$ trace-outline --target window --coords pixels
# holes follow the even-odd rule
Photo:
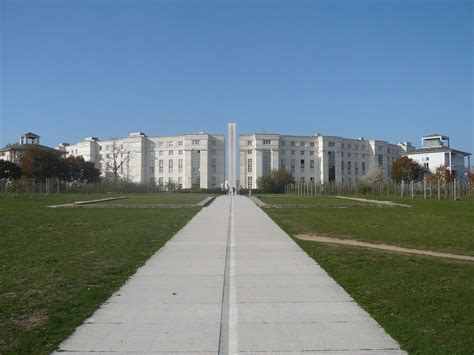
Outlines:
[[[183,155],[183,150],[178,150],[178,155]]]
[[[291,146],[295,146],[295,142],[293,141],[291,141],[290,144]]]
[[[285,141],[281,141],[281,146],[286,146],[286,142]]]
[[[163,155],[163,151],[161,149],[158,153],[159,156],[162,156]]]
[[[182,188],[182,182],[183,178],[181,176],[179,177],[178,178],[178,184],[179,188]]]
[[[291,150],[291,155],[295,155],[295,150]]]
[[[183,146],[183,141],[179,141],[178,144],[178,146]]]
[[[315,181],[314,177],[310,177],[310,182],[314,182]]]
[[[293,174],[295,171],[295,159],[291,159],[291,162],[290,169]]]
[[[281,155],[286,155],[286,151],[284,150],[282,150],[281,153]]]
[[[158,142],[158,147],[163,147],[163,142]]]
[[[351,153],[349,151],[347,154],[347,157],[351,157]]]
[[[173,183],[173,178],[171,177],[168,178],[168,183],[171,184]]]
[[[344,172],[344,161],[341,161],[341,171]]]
[[[163,177],[159,177],[158,182],[160,186],[163,186]]]
[[[362,158],[365,158],[365,154],[362,154]]]
[[[281,168],[285,169],[284,168],[286,167],[286,163],[285,159],[281,159]]]
[[[350,149],[351,149],[351,144],[348,144],[347,148]]]
[[[305,142],[300,142],[300,146],[303,147],[305,147]]]
[[[168,147],[173,147],[174,143],[172,141],[168,141],[167,145],[168,143]]]
[[[357,161],[355,162],[354,163],[355,174],[358,175],[358,162]]]
[[[211,145],[214,146],[216,145],[216,140],[211,140]]]
[[[159,173],[163,173],[163,160],[159,160]]]
[[[343,149],[344,148],[344,144],[342,142],[341,144],[341,148]]]
[[[310,147],[314,147],[315,145],[315,143],[314,142],[310,142]]]
[[[150,167],[150,173],[153,174],[154,174],[155,170],[154,167]]]
[[[383,155],[378,155],[378,163],[379,167],[383,167]]]
[[[300,161],[300,171],[303,172],[304,172],[305,166],[305,161],[306,160],[302,159]]]
[[[253,163],[252,159],[248,159],[247,162],[247,168],[249,173],[252,172]]]
[[[192,139],[192,145],[199,145],[200,144],[200,140],[198,140],[194,139],[193,141]]]
[[[300,153],[300,155],[304,155],[305,151],[303,150],[301,150]]]
[[[252,154],[252,150],[248,150],[247,153],[248,154]]]
[[[425,169],[429,169],[429,163],[424,163],[424,167]]]
[[[178,173],[182,173],[183,167],[183,159],[179,159],[178,162]]]
[[[310,156],[314,156],[314,151],[310,151]]]
[[[310,171],[313,172],[314,170],[314,160],[310,160]]]
[[[168,155],[171,155],[169,156],[173,155],[173,150],[169,150],[168,153]]]
[[[211,171],[212,173],[216,173],[216,159],[212,159],[211,162]]]
[[[253,180],[251,175],[250,177],[249,175],[247,185],[248,189],[252,189],[253,187],[252,180]]]
[[[215,187],[216,185],[216,176],[212,176],[211,179],[211,186]]]
[[[362,162],[362,174],[365,175],[366,171],[366,166],[365,162]]]
[[[173,173],[173,160],[171,159],[169,160],[168,169],[168,173]]]
[[[264,139],[263,142],[264,145],[270,145],[271,144],[271,140],[268,140]]]
[[[305,182],[305,178],[303,176],[302,178],[301,176],[300,181],[304,183]]]
[[[358,146],[359,147],[356,143],[355,148],[355,150],[358,150]]]
[[[341,157],[344,157],[344,152],[341,152]]]
[[[347,168],[348,174],[351,174],[352,173],[351,168],[351,161],[348,161],[347,164]]]
[[[328,142],[329,147],[334,147],[335,146],[335,142]]]
[[[247,145],[252,145],[252,141],[250,140],[248,140],[247,143]]]

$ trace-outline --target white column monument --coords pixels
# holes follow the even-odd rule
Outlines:
[[[236,138],[236,123],[232,122],[228,122],[227,152],[228,156],[227,157],[227,178],[228,184],[230,188],[234,187],[237,188],[236,183],[236,145],[237,147]]]

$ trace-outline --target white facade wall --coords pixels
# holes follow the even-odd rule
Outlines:
[[[127,137],[115,140],[102,141],[95,138],[91,138],[77,144],[64,147],[69,155],[82,156],[85,160],[94,162],[101,171],[102,176],[111,175],[111,169],[107,167],[113,164],[113,160],[122,165],[118,171],[120,179],[133,182],[142,183],[154,181],[158,184],[165,185],[170,182],[185,188],[219,188],[224,181],[225,151],[224,136],[220,135],[215,136],[204,133],[164,137],[148,137],[141,133],[134,133]],[[113,159],[114,151],[119,151],[118,158]]]
[[[402,147],[384,141],[356,139],[318,135],[314,136],[287,136],[275,134],[240,135],[240,180],[243,188],[257,188],[257,179],[273,169],[285,168],[292,173],[296,181],[317,182],[356,182],[367,174],[369,170],[380,166],[383,170],[385,179],[389,179],[391,163],[402,155],[404,151]],[[268,170],[268,160],[271,164]]]
[[[428,152],[428,151],[421,153],[417,152],[413,152],[410,154],[405,154],[410,158],[414,160],[420,164],[423,168],[433,173],[434,173],[437,167],[444,166],[451,170],[455,176],[457,180],[462,181],[465,179],[465,175],[469,170],[469,166],[470,160],[468,155],[468,161],[467,166],[465,160],[466,153],[461,154],[456,152],[455,150],[447,149],[444,151],[438,151]]]

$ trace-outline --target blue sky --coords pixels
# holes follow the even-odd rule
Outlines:
[[[43,144],[56,145],[61,142],[77,142],[90,135],[105,139],[124,136],[131,132],[142,131],[150,135],[183,134],[202,130],[214,133],[225,133],[227,121],[237,121],[239,133],[269,132],[287,134],[322,134],[383,139],[395,143],[408,139],[418,146],[421,135],[429,133],[443,133],[451,137],[452,146],[473,152],[473,6],[471,1],[405,1],[401,0],[369,1],[112,1],[22,1],[0,0],[2,45],[1,60],[1,100],[0,145],[15,141],[25,130],[41,134]]]

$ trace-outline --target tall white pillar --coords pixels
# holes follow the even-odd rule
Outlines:
[[[236,123],[230,122],[228,125],[228,148],[227,155],[228,153],[227,165],[228,163],[227,170],[227,180],[230,188],[235,187],[237,188],[236,183],[236,152],[237,154],[236,147]]]

